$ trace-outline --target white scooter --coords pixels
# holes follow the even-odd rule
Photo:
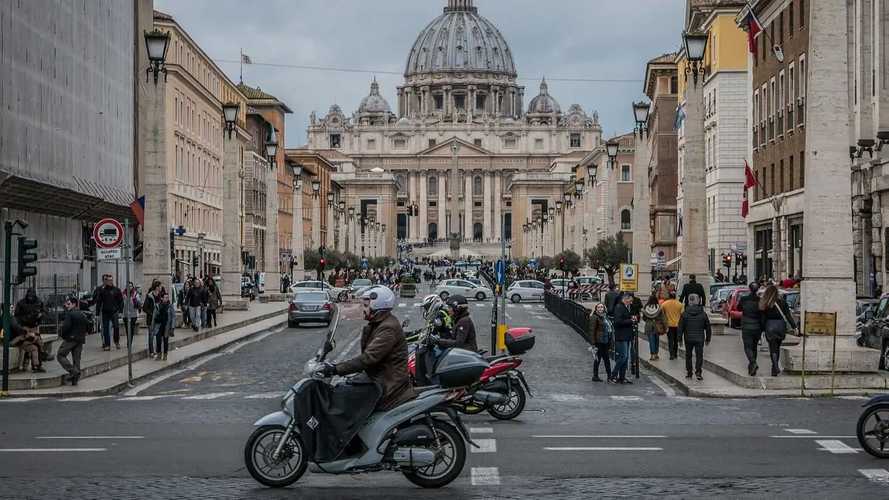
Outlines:
[[[334,335],[339,319],[337,315],[323,345],[306,365],[305,378],[290,388],[282,400],[282,409],[258,420],[244,450],[246,467],[254,479],[268,487],[285,487],[299,480],[311,462],[315,465],[313,472],[339,474],[399,470],[411,482],[425,488],[437,488],[447,485],[461,473],[466,460],[466,442],[474,445],[457,413],[449,404],[465,395],[462,388],[475,382],[489,364],[477,354],[458,349],[451,349],[436,366],[441,386],[426,388],[415,398],[387,411],[374,412],[381,390],[362,373],[333,386],[317,372],[335,345]]]

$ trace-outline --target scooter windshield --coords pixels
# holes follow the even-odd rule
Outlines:
[[[337,307],[334,318],[322,344],[317,351],[314,357],[309,359],[306,363],[304,369],[304,375],[311,376],[319,370],[326,359],[327,355],[335,349],[335,335],[340,318],[339,310]]]

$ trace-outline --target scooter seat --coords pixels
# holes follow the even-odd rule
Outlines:
[[[503,355],[482,356],[485,361],[491,362],[511,357],[511,355],[507,354],[501,354]]]

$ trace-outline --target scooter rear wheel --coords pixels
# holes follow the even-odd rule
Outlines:
[[[283,426],[264,426],[256,429],[248,440],[244,450],[246,468],[254,479],[263,485],[274,488],[282,488],[290,485],[299,480],[306,470],[308,461],[302,441],[298,434],[292,433],[282,449],[282,456],[277,460],[273,460],[272,455],[278,443],[283,436],[286,430]]]
[[[404,476],[411,482],[423,488],[440,488],[450,483],[460,475],[465,464],[467,456],[465,443],[462,434],[452,425],[440,420],[432,420],[432,424],[441,442],[439,459],[432,465],[411,470],[403,470]]]
[[[490,415],[500,420],[511,420],[521,414],[525,406],[527,397],[525,391],[520,382],[514,379],[510,383],[511,388],[507,401],[499,405],[493,405],[488,410]]]
[[[889,458],[889,404],[882,404],[872,406],[866,409],[859,419],[857,427],[857,437],[863,449],[875,457],[884,459]]]

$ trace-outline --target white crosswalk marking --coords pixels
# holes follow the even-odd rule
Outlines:
[[[834,454],[854,454],[858,452],[855,449],[838,440],[815,440],[816,443],[821,446],[821,450],[824,450]]]
[[[245,399],[270,399],[283,398],[282,392],[278,392],[262,393],[250,395],[245,397]]]
[[[525,309],[529,309],[532,308],[532,305],[528,304],[524,304],[523,306]]]
[[[188,400],[211,400],[236,394],[235,392],[223,392],[219,393],[213,393],[191,396],[185,397],[181,399]]]
[[[97,400],[102,399],[109,398],[112,396],[89,396],[85,397],[78,397],[64,398],[59,401],[66,402],[85,402]]]
[[[786,432],[797,435],[810,435],[817,434],[817,432],[807,429],[785,429]]]
[[[622,401],[640,401],[643,399],[639,396],[627,396],[613,395],[609,397],[613,400]]]
[[[407,307],[407,304],[405,303],[400,303],[399,302],[398,307],[403,308],[403,307]]]
[[[153,395],[151,396],[139,396],[120,398],[121,401],[149,401],[169,397],[172,395]]]
[[[471,427],[469,430],[471,434],[493,434],[493,428],[491,427]]]
[[[12,403],[23,402],[27,402],[46,399],[41,397],[24,397],[22,398],[10,398],[0,399],[0,402]]]
[[[859,472],[870,480],[882,484],[889,484],[889,471],[882,469],[860,469]]]
[[[495,453],[497,450],[496,439],[473,439],[478,446],[478,448],[470,446],[471,453]]]
[[[493,486],[500,485],[499,469],[496,467],[473,467],[471,470],[471,484],[474,486]]]
[[[663,451],[663,448],[657,447],[545,447],[542,449],[549,451]]]

